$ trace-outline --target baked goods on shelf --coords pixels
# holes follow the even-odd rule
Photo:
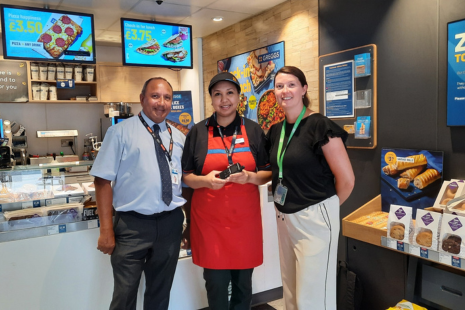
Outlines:
[[[431,247],[432,245],[432,232],[430,231],[423,231],[419,233],[418,232],[416,239],[416,241],[418,245],[422,245],[426,247]]]
[[[448,252],[454,254],[459,254],[460,252],[460,246],[462,241],[461,237],[454,235],[450,235],[447,237],[442,242],[442,249],[446,252]]]
[[[403,224],[395,224],[397,225],[393,225],[390,230],[390,237],[399,240],[403,240],[404,238],[405,233],[405,229],[403,226]]]

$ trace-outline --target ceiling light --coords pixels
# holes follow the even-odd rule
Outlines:
[[[218,17],[214,17],[213,20],[213,21],[218,22],[223,20],[223,17],[221,16],[216,16]]]

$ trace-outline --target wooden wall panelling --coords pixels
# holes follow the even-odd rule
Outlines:
[[[100,96],[99,101],[104,102],[140,102],[139,97],[144,82],[148,79],[154,77],[163,77],[169,81],[175,91],[180,89],[178,72],[169,69],[146,67],[137,67],[123,66],[120,64],[112,64],[102,63],[98,66],[99,70],[99,80]]]

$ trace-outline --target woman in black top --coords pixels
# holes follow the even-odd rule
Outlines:
[[[328,310],[336,309],[336,281],[337,247],[339,232],[339,206],[349,197],[354,185],[354,174],[344,144],[348,133],[326,117],[309,109],[306,78],[302,71],[295,67],[287,66],[280,69],[275,77],[275,92],[278,103],[283,109],[286,115],[286,120],[271,127],[267,135],[273,174],[272,186],[278,215],[278,228],[281,268],[285,304],[287,310],[323,309]]]

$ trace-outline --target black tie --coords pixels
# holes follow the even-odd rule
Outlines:
[[[155,141],[155,145],[156,153],[161,177],[162,189],[162,199],[167,206],[169,206],[172,200],[172,187],[171,176],[168,163],[164,152],[161,146]],[[153,127],[154,133],[159,137],[160,126],[156,123]],[[161,137],[160,140],[161,142]]]

